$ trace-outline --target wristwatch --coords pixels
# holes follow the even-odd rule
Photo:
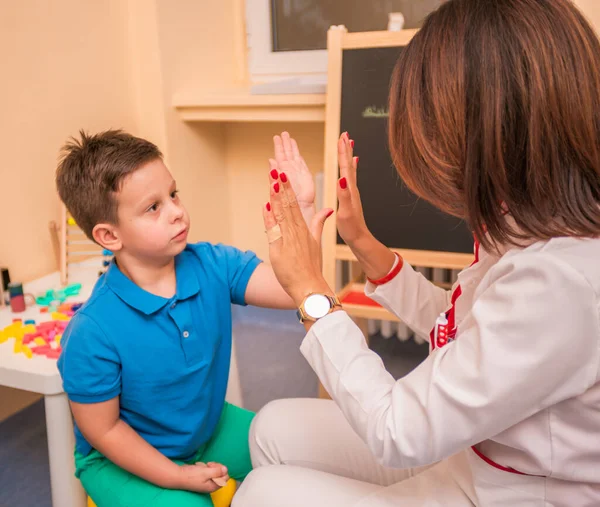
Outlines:
[[[340,307],[342,306],[337,296],[333,296],[319,293],[312,293],[305,297],[297,312],[298,319],[302,324],[306,321],[316,321],[332,312],[335,307]]]

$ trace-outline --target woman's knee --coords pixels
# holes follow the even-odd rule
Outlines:
[[[339,409],[332,400],[295,398],[297,399],[283,399],[270,402],[261,409],[254,419],[250,431],[251,439],[256,437],[263,438],[280,433],[293,436],[295,430],[304,433],[305,429],[314,426],[321,426],[324,418],[328,419],[333,415],[339,413]]]
[[[284,457],[294,452],[298,445],[298,440],[318,441],[323,432],[337,426],[338,419],[344,420],[338,408],[332,400],[312,399],[284,399],[272,401],[263,407],[254,418],[250,431],[250,448],[253,467],[284,463]]]
[[[253,420],[250,429],[249,440],[252,463],[255,468],[271,464],[278,464],[277,452],[275,443],[278,439],[278,435],[289,430],[285,415],[286,410],[290,409],[290,403],[294,400],[284,400],[272,401],[263,407],[257,414]]]
[[[265,466],[254,470],[247,476],[234,496],[232,504],[232,507],[260,506],[267,505],[268,501],[273,494],[274,488],[273,476],[277,474],[277,466]]]
[[[268,434],[272,434],[272,431],[280,427],[286,408],[292,400],[283,399],[269,402],[263,408],[258,411],[251,424],[250,431],[250,438],[262,437]]]

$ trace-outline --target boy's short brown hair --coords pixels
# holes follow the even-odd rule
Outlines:
[[[400,56],[395,71],[390,95],[389,142],[395,166],[409,188],[444,211],[466,219],[476,235],[484,245],[518,243],[522,240],[545,240],[559,236],[591,237],[600,236],[600,43],[589,23],[570,0],[449,0],[430,16]],[[513,220],[505,220],[506,209]]]
[[[97,224],[104,222],[117,224],[117,202],[115,193],[119,191],[123,179],[146,163],[156,159],[162,159],[162,154],[156,145],[146,140],[135,137],[121,130],[110,130],[89,136],[83,129],[80,133],[81,139],[72,138],[63,146],[56,174],[56,183],[59,195],[78,225],[89,238],[93,240],[92,231]]]

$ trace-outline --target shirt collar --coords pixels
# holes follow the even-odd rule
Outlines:
[[[176,296],[178,300],[185,300],[199,293],[200,291],[200,285],[197,274],[193,267],[194,262],[198,260],[189,251],[185,250],[175,257],[176,281],[177,285]]]
[[[106,275],[106,283],[126,304],[148,315],[155,313],[171,300],[154,294],[153,294],[141,288],[122,273],[115,261],[113,260],[108,269]],[[200,286],[198,278],[191,264],[186,251],[185,251],[175,257],[176,284],[177,284],[175,299],[180,300],[185,300],[197,294],[200,290]]]

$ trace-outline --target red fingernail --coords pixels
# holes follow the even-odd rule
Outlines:
[[[274,188],[275,193],[279,193],[280,187],[278,182],[275,183],[273,188]]]
[[[339,180],[339,184],[342,189],[346,189],[347,187],[347,181],[345,177],[344,177]]]
[[[350,140],[350,144],[353,149],[355,144],[354,140]]]
[[[356,155],[355,160],[356,165],[358,165],[359,159],[358,155],[357,157]]]
[[[273,180],[278,178],[278,171],[276,169],[272,169],[274,170],[271,170],[270,174]]]
[[[333,210],[330,210],[327,214],[326,216],[327,218],[331,216],[334,212]]]
[[[283,183],[286,183],[287,181],[287,177],[285,173],[283,172],[280,174],[280,178]]]
[[[267,202],[266,204],[266,208],[269,213],[271,211],[271,207],[270,202]]]

